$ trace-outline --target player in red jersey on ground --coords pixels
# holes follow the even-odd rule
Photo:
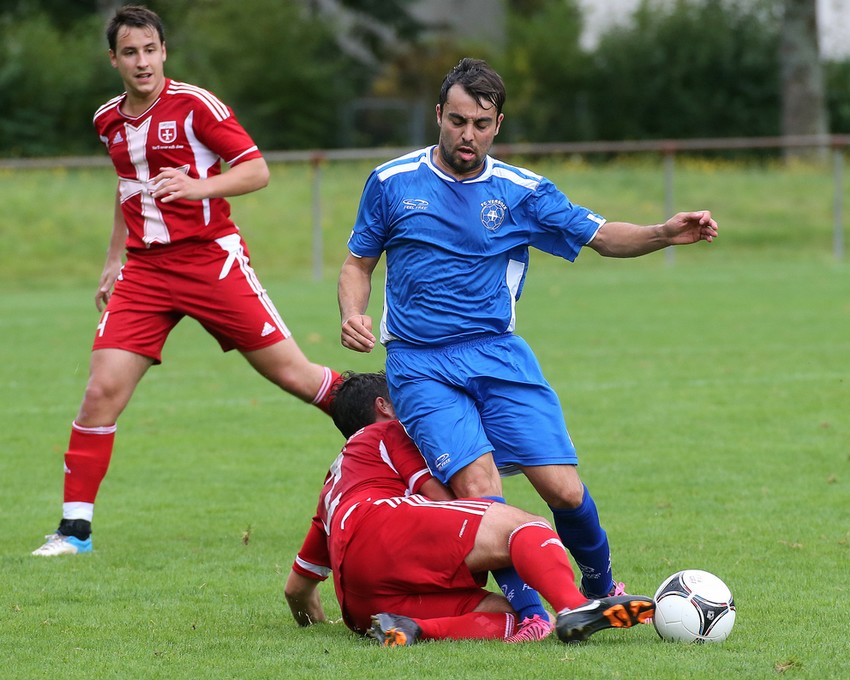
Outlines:
[[[225,350],[237,349],[261,375],[296,397],[327,411],[331,386],[339,376],[332,369],[309,361],[296,343],[250,265],[248,250],[232,220],[226,198],[262,189],[269,181],[268,167],[256,145],[226,105],[205,89],[165,78],[166,47],[161,19],[145,7],[127,6],[119,9],[107,27],[110,59],[127,90],[97,109],[93,123],[111,158],[119,178],[111,238],[95,301],[102,315],[96,331],[90,365],[90,375],[80,409],[72,425],[65,465],[63,517],[57,531],[32,554],[50,556],[90,552],[94,499],[110,462],[117,420],[149,366],[161,363],[161,351],[169,333],[185,315],[197,319]],[[222,173],[222,160],[230,167]]]
[[[651,598],[625,595],[589,600],[578,590],[563,544],[546,521],[517,508],[484,498],[455,499],[449,490],[432,476],[423,458],[395,416],[383,373],[346,374],[336,389],[331,415],[347,442],[329,470],[309,532],[288,576],[285,594],[295,620],[302,626],[326,620],[316,585],[332,572],[344,622],[352,630],[371,635],[390,647],[428,639],[505,639],[510,641],[516,627],[515,615],[505,596],[484,590],[488,571],[513,565],[525,582],[538,591],[557,612],[556,630],[561,641],[579,641],[604,628],[630,627],[651,617],[655,608]]]

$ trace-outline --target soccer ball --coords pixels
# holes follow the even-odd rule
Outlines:
[[[660,585],[654,597],[656,605],[653,621],[656,630],[661,638],[668,641],[689,642],[721,642],[727,638],[735,624],[736,610],[731,591],[721,579],[709,572],[698,570],[684,570],[673,574]]]

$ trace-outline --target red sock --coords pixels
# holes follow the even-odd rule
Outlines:
[[[509,548],[512,561],[517,572],[528,585],[537,590],[544,599],[558,612],[566,608],[574,608],[587,601],[575,585],[574,574],[564,547],[559,537],[547,524],[539,522],[531,522],[516,528],[509,539]]]
[[[323,367],[324,373],[322,384],[312,402],[316,406],[324,412],[329,414],[329,409],[334,397],[334,389],[341,380],[341,374],[328,367]]]
[[[94,503],[100,485],[107,472],[113,448],[116,425],[87,428],[80,426],[73,422],[68,450],[64,457],[65,465],[64,502],[75,502]]]
[[[478,612],[473,612],[463,615],[429,619],[413,619],[423,630],[420,640],[433,639],[504,639],[515,632],[516,620],[515,615],[508,613]]]

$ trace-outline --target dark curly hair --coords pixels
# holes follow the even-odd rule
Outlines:
[[[334,423],[346,439],[362,428],[375,422],[374,402],[377,397],[382,397],[389,401],[389,396],[385,373],[381,372],[371,373],[360,373],[348,371],[342,374],[342,380],[338,383],[333,392],[333,399],[330,406],[330,412]]]
[[[501,114],[506,98],[506,90],[502,79],[498,73],[484,60],[466,57],[461,60],[445,77],[440,90],[439,103],[442,109],[446,103],[449,89],[456,84],[461,85],[466,92],[480,104],[488,102],[495,107],[497,116]]]

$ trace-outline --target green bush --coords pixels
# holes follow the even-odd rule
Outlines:
[[[778,134],[780,121],[779,21],[768,5],[730,2],[726,0],[678,0],[672,7],[643,0],[630,25],[612,30],[603,36],[595,54],[587,85],[593,125],[591,136],[601,139],[673,138],[759,136]]]
[[[71,30],[59,29],[42,13],[17,21],[0,21],[0,154],[7,156],[39,156],[44,155],[94,153],[101,149],[91,123],[95,109],[109,97],[116,93],[116,78],[107,58],[102,25],[98,17],[89,17],[77,22]]]

